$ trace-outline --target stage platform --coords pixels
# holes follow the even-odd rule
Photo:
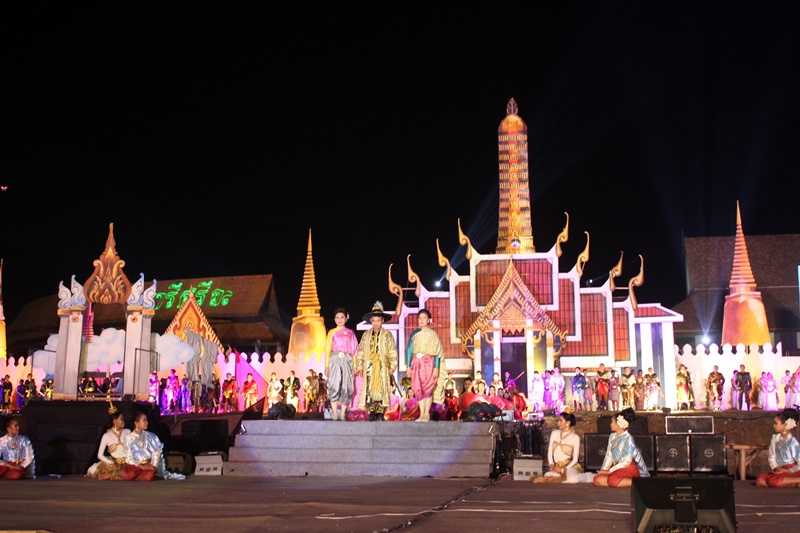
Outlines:
[[[222,476],[190,476],[184,481],[159,480],[149,483],[95,481],[78,476],[4,482],[4,508],[2,529],[19,531],[86,532],[146,531],[152,533],[216,529],[234,532],[299,532],[328,531],[357,532],[393,532],[397,531],[479,533],[490,531],[559,531],[626,532],[633,530],[632,490],[599,488],[590,484],[570,485],[537,485],[504,477],[495,480],[381,477],[248,477]],[[795,530],[800,512],[799,489],[758,489],[751,481],[734,481],[736,519],[741,532],[756,533]]]

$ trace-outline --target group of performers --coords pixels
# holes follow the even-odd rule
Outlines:
[[[754,379],[742,363],[738,370],[734,370],[727,391],[725,385],[728,383],[716,364],[705,381],[707,404],[713,411],[721,411],[727,408],[735,410],[749,410],[756,408],[767,411],[778,411],[782,408],[780,395],[783,394],[783,408],[795,408],[800,401],[800,369],[793,373],[787,369],[779,382],[770,371],[762,372],[760,378]],[[680,365],[676,378],[678,405],[679,409],[693,409],[695,400],[691,375],[685,365]]]
[[[650,367],[645,375],[640,369],[635,374],[630,367],[624,368],[622,374],[618,375],[615,369],[608,369],[601,363],[594,374],[590,375],[588,369],[575,368],[570,387],[572,395],[571,409],[575,412],[601,410],[617,410],[628,407],[638,410],[656,410],[660,408],[660,400],[663,396],[658,375]],[[542,414],[544,410],[562,411],[565,405],[565,379],[557,366],[550,370],[545,370],[544,375],[540,376],[539,372],[535,371],[529,389],[531,411]]]
[[[24,380],[21,378],[15,387],[9,374],[5,375],[2,382],[2,403],[0,410],[4,413],[10,413],[24,409],[31,401],[40,400],[52,400],[53,392],[53,379],[44,379],[41,386],[37,387],[35,378],[29,373]]]

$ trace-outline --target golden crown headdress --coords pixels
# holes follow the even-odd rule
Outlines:
[[[108,400],[109,406],[108,411],[109,415],[114,415],[114,414],[118,413],[118,409],[113,403],[110,399]]]

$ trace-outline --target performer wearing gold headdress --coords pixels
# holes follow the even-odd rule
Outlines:
[[[398,356],[398,352],[393,334],[383,328],[383,323],[392,316],[384,312],[383,305],[380,301],[376,301],[371,311],[363,316],[363,320],[371,322],[372,329],[363,333],[360,340],[356,358],[355,368],[357,373],[363,376],[363,384],[358,404],[358,409],[370,411],[370,420],[383,420],[384,411],[391,407],[391,395],[392,391],[390,376],[395,372]]]
[[[97,455],[98,462],[90,466],[85,477],[89,477],[101,480],[123,480],[122,471],[125,462],[125,440],[131,431],[125,428],[125,420],[123,415],[109,400],[109,420],[110,426],[101,439]]]

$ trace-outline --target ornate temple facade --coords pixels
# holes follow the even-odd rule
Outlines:
[[[569,377],[577,366],[594,371],[600,363],[610,368],[654,369],[662,379],[665,405],[675,404],[675,366],[673,324],[682,321],[682,316],[656,303],[638,303],[633,290],[644,282],[644,259],[640,257],[640,270],[627,283],[627,297],[618,298],[625,287],[617,287],[615,281],[621,274],[622,260],[610,268],[608,281],[601,286],[581,286],[584,264],[590,259],[589,232],[584,232],[585,246],[579,256],[568,262],[562,258],[562,244],[569,239],[569,214],[562,230],[548,251],[537,252],[533,241],[528,165],[527,127],[518,114],[516,102],[512,98],[498,130],[500,200],[497,245],[494,253],[483,254],[474,249],[458,222],[458,242],[466,248],[468,272],[457,272],[437,246],[439,265],[445,268],[450,290],[432,291],[423,286],[407,258],[408,280],[413,289],[404,289],[393,281],[389,266],[389,291],[399,298],[394,315],[384,326],[395,333],[400,353],[404,354],[410,335],[417,326],[416,315],[420,307],[430,310],[434,319],[433,324],[444,345],[447,369],[463,377],[480,370],[488,381],[495,372],[514,376],[520,390],[526,394],[534,371],[542,372],[557,366]],[[405,358],[400,356],[398,371],[405,372]],[[370,323],[361,322],[356,329],[367,330]]]

